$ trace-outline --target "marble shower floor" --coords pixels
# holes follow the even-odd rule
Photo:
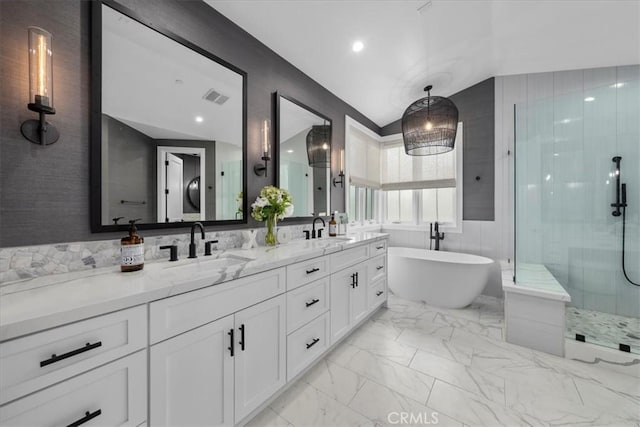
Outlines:
[[[502,300],[481,296],[470,307],[459,310],[446,310],[400,299],[390,296],[388,308],[382,309],[252,420],[247,426],[360,426],[413,425],[498,426],[597,425],[640,426],[640,382],[638,378],[509,344],[502,340],[503,318]]]
[[[575,339],[575,334],[581,334],[585,336],[587,342],[605,346],[611,348],[617,349],[620,343],[630,345],[632,353],[640,354],[640,319],[599,312],[590,310],[580,309],[573,307],[568,307],[566,315],[567,329],[566,337],[570,339]]]

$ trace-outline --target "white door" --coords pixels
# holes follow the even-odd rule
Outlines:
[[[368,312],[367,291],[369,286],[367,279],[367,269],[364,264],[360,264],[359,268],[355,269],[356,277],[356,287],[351,289],[350,304],[350,323],[352,327],[366,316]]]
[[[286,352],[285,295],[281,295],[235,313],[235,420],[239,421],[259,406],[285,384],[286,378]]]
[[[183,190],[184,186],[183,179],[183,160],[174,154],[166,153],[165,163],[166,173],[165,191],[166,221],[169,222],[182,221],[183,217]]]
[[[228,334],[233,329],[233,315],[231,315],[152,346],[150,352],[150,416],[149,425],[158,426],[230,426],[234,425],[233,412],[233,358],[229,349],[232,335]]]
[[[350,299],[355,281],[353,275],[355,271],[351,269],[346,269],[331,276],[330,306],[331,326],[331,344],[335,343],[339,339],[346,334],[350,326]]]

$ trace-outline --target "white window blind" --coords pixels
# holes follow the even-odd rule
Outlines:
[[[349,140],[347,146],[347,169],[349,173],[351,184],[373,188],[380,188],[380,144],[371,137],[360,131],[352,127],[350,130]]]
[[[442,188],[456,187],[456,151],[462,136],[462,126],[459,122],[454,150],[447,153],[429,156],[412,156],[405,154],[403,140],[389,142],[382,145],[380,153],[381,186],[383,190],[396,190]]]

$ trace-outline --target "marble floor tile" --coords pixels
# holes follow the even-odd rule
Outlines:
[[[403,425],[425,425],[432,424],[440,426],[456,426],[461,427],[462,423],[435,411],[401,394],[373,382],[367,381],[349,405],[352,409],[366,416],[380,426]],[[401,424],[401,419],[408,420]]]
[[[480,335],[499,340],[502,340],[502,327],[495,325],[486,325],[477,321],[463,318],[444,312],[438,312],[434,318],[434,323],[448,326],[457,329],[464,330],[473,334]]]
[[[435,354],[466,365],[470,365],[472,357],[473,351],[471,347],[463,346],[457,346],[451,341],[440,338],[440,336],[431,334],[426,331],[422,331],[417,329],[405,329],[396,340],[401,343],[410,346]]]
[[[326,358],[324,358],[301,379],[341,403],[348,404],[362,386],[365,380],[362,376]]]
[[[392,339],[386,338],[364,331],[357,330],[347,340],[348,343],[367,351],[375,355],[379,356],[406,366],[408,366],[410,362],[417,350],[416,348],[404,345]]]
[[[270,405],[270,408],[283,418],[296,426],[366,426],[373,427],[374,423],[345,405],[337,401],[305,382],[299,381],[290,388]]]
[[[275,427],[425,425],[417,422],[403,424],[398,420],[387,418],[392,411],[423,417],[437,411],[440,425],[492,426],[554,426],[558,425],[601,426],[640,426],[640,382],[638,378],[604,369],[599,366],[566,359],[507,343],[502,339],[503,321],[502,300],[482,296],[464,310],[447,310],[391,296],[388,308],[382,308],[358,330],[344,340],[295,384],[246,425]]]
[[[560,420],[566,423],[579,423],[586,422],[590,419],[584,412],[584,405],[572,377],[559,374],[548,369],[537,367],[532,367],[510,372],[505,378],[505,391],[507,407],[520,413],[528,414],[549,423],[556,423]]]
[[[434,381],[433,377],[409,368],[405,366],[376,355],[364,350],[360,350],[349,362],[346,367],[368,378],[418,402],[425,404]]]
[[[491,401],[473,393],[468,392],[440,380],[436,380],[427,404],[430,408],[462,422],[468,426],[539,426],[546,425],[534,417],[519,414],[507,409],[504,405]]]
[[[268,407],[262,411],[255,417],[248,422],[244,427],[262,427],[266,426],[279,427],[293,427],[293,424],[286,420],[269,407]]]
[[[462,364],[421,350],[419,350],[410,365],[411,368],[468,391],[500,404],[505,404],[505,382],[503,378]]]

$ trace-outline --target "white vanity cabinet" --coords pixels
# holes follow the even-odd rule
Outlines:
[[[330,331],[332,345],[345,335],[368,314],[367,290],[368,286],[366,259],[368,259],[369,249],[368,245],[364,245],[331,255],[331,264],[334,268],[331,277],[331,304],[331,326]]]
[[[0,426],[37,425],[68,425],[90,423],[107,426],[137,426],[146,421],[147,391],[147,363],[146,358],[147,312],[143,305],[77,322],[0,343],[0,397],[3,404],[0,408]]]
[[[150,351],[150,425],[201,425],[214,426],[231,425],[241,420],[282,387],[286,381],[286,326],[285,269],[281,268],[212,287],[191,292],[151,303],[152,318],[150,336],[163,338],[161,333],[154,335],[154,326],[163,331],[179,331],[188,325],[197,327],[152,345]],[[246,306],[265,296],[272,297],[253,305]],[[197,325],[195,318],[209,323]],[[229,313],[238,307],[248,307],[238,311]],[[172,325],[173,319],[183,327]],[[166,311],[179,313],[176,317]],[[202,300],[211,302],[203,306]]]

